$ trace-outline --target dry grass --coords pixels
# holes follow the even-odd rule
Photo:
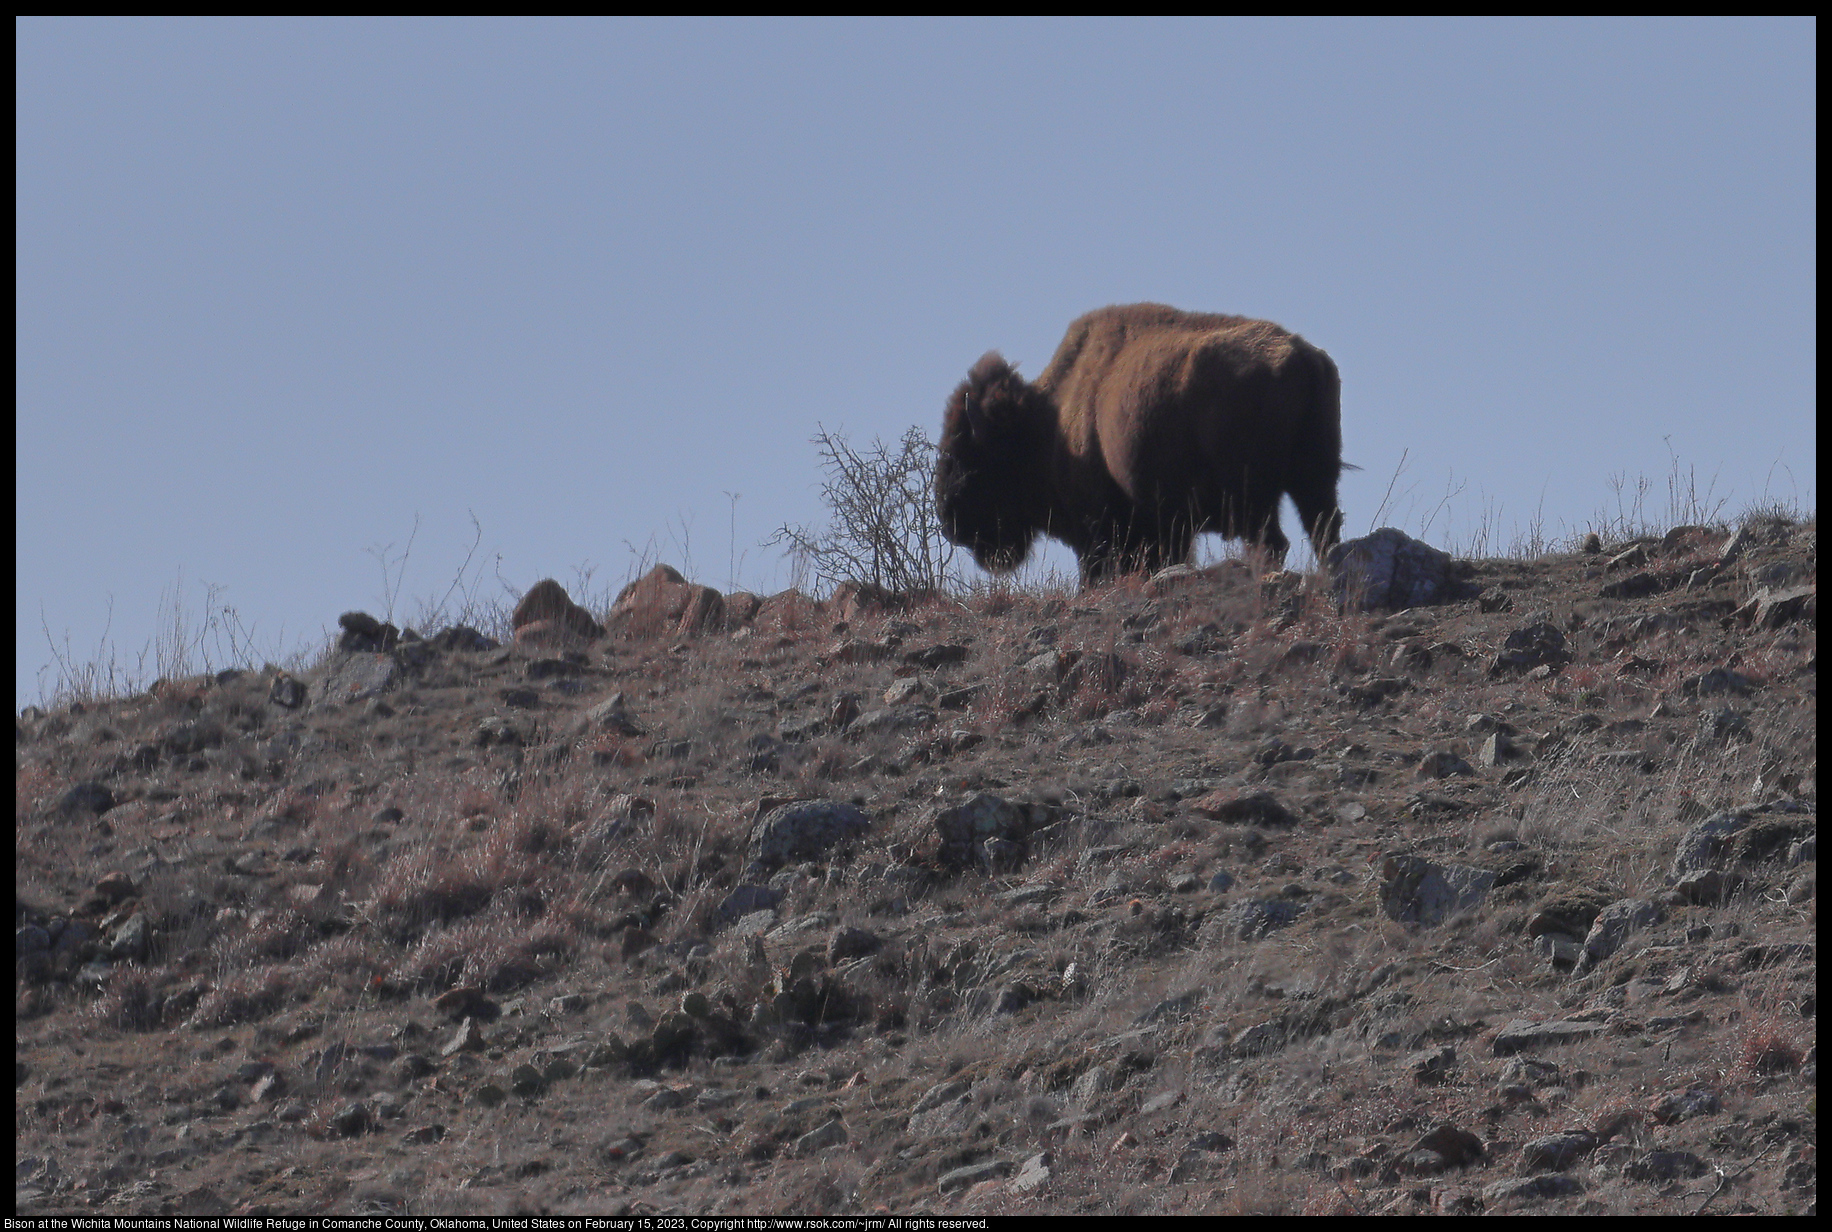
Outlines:
[[[111,1142],[116,1116],[45,1079],[53,1055],[93,1094],[112,1071],[160,1150],[174,1133],[245,1134],[249,1157],[278,1162],[257,1183],[209,1157],[210,1184],[276,1210],[349,1209],[363,1186],[418,1213],[490,1210],[856,1213],[1359,1213],[1465,1209],[1534,1136],[1586,1125],[1626,1149],[1685,1148],[1730,1166],[1732,1117],[1800,1120],[1811,1091],[1812,961],[1785,947],[1812,933],[1812,900],[1769,864],[1748,864],[1717,902],[1680,902],[1670,888],[1674,845],[1702,817],[1781,796],[1813,800],[1812,625],[1749,632],[1723,616],[1755,589],[1751,573],[1614,606],[1595,602],[1601,562],[1564,556],[1509,573],[1515,612],[1336,613],[1318,588],[1230,560],[1168,587],[1130,578],[1089,592],[1036,593],[1003,585],[894,610],[829,611],[806,595],[775,596],[743,632],[690,641],[627,639],[590,649],[576,695],[536,680],[532,711],[498,703],[535,655],[452,656],[373,706],[277,713],[264,682],[180,674],[126,697],[98,693],[36,721],[16,767],[17,894],[32,912],[70,918],[106,872],[128,873],[153,932],[144,957],[21,987],[21,1149],[56,1131],[73,1173]],[[1585,976],[1551,969],[1525,935],[1527,919],[1551,893],[1575,886],[1663,904],[1663,920]],[[1020,865],[993,876],[938,864],[933,815],[981,790],[1047,807],[1048,822]],[[1518,874],[1476,909],[1431,928],[1392,921],[1378,909],[1379,857],[1396,850]],[[762,799],[856,799],[874,825],[851,849],[751,876],[746,841]],[[1506,1022],[1603,1015],[1609,1034],[1532,1055],[1547,1070],[1510,1096],[1492,1041]],[[747,1040],[580,1068],[581,1047],[646,1041],[696,993]],[[484,1051],[437,1059],[432,1075],[396,1077],[405,1054],[432,1056],[453,1032],[431,999],[473,985],[503,1006]],[[1545,608],[1570,637],[1574,661],[1540,680],[1488,674],[1500,638]],[[1493,1153],[1469,1171],[1416,1177],[1401,1165],[1420,1137],[1445,1120],[1480,1135]],[[862,714],[911,681],[933,726],[865,732],[833,720],[850,692]],[[1473,717],[1508,723],[1524,750],[1518,762],[1427,779],[1429,754],[1476,759],[1487,731]],[[1293,812],[1290,824],[1219,823],[1190,805],[1213,792],[1270,794]],[[943,1174],[1051,1152],[1051,1181],[1018,1195],[1006,1175],[942,1192]],[[781,894],[768,934],[743,937],[719,912],[729,893],[753,879]],[[1672,1205],[1615,1166],[1588,1194],[1599,1210],[1668,1211]],[[1653,1097],[1706,1086],[1734,1111],[1649,1126]],[[1246,942],[1223,922],[1249,901],[1300,905],[1290,926]],[[926,1136],[915,1101],[946,1082],[965,1082],[963,1123]],[[273,1106],[252,1107],[234,1068],[252,1059],[280,1065],[292,1084]],[[179,723],[221,723],[222,746],[134,760]],[[618,690],[645,735],[584,730],[582,710]],[[59,814],[65,792],[94,779],[131,798],[99,816]],[[1703,569],[1722,535],[1677,539],[1658,570]],[[536,1095],[481,1096],[557,1059],[575,1068]],[[883,947],[861,958],[828,958],[843,929],[869,929]],[[1456,1063],[1441,1082],[1414,1079],[1414,1055],[1450,1047]],[[1729,666],[1749,693],[1694,697],[1700,674]],[[338,1126],[354,1100],[393,1110],[353,1137]],[[965,646],[967,661],[924,667],[906,656],[942,644]],[[820,1150],[798,1145],[838,1112],[848,1137]],[[1729,704],[1748,733],[1707,731],[1699,716]],[[813,1009],[783,999],[800,978],[828,991]],[[92,1040],[86,1060],[55,1051],[74,1025]],[[105,906],[88,915],[103,946],[122,921]],[[509,722],[517,740],[479,743],[484,718]],[[436,1122],[447,1136],[431,1151],[402,1135]],[[317,1059],[346,1044],[355,1059],[318,1077]],[[1024,666],[1049,648],[1065,653],[1060,673]],[[1370,678],[1406,682],[1393,694],[1351,692]],[[1640,516],[1628,494],[1610,534]]]

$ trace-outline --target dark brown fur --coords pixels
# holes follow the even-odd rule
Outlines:
[[[948,539],[972,550],[980,566],[1002,573],[1023,563],[1039,533],[1064,541],[1077,552],[1084,584],[1137,569],[1152,570],[1188,559],[1195,533],[1211,531],[1261,544],[1282,560],[1290,543],[1279,528],[1278,501],[1289,493],[1320,559],[1337,540],[1341,518],[1336,491],[1341,470],[1339,374],[1328,354],[1270,322],[1141,304],[1102,308],[1075,320],[1040,378],[1028,383],[996,352],[984,356],[948,400],[936,476],[937,508]]]

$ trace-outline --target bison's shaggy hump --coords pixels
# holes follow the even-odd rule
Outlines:
[[[1074,321],[1041,377],[1028,383],[996,352],[976,363],[947,404],[936,476],[937,505],[945,533],[987,569],[1006,572],[1024,561],[1039,533],[1062,540],[1076,550],[1085,584],[1134,569],[1154,569],[1187,559],[1196,532],[1211,531],[1261,544],[1281,558],[1290,545],[1278,524],[1278,500],[1290,495],[1320,559],[1339,533],[1340,379],[1326,353],[1271,322],[1141,304],[1101,308]]]

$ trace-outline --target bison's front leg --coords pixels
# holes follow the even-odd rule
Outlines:
[[[1255,540],[1271,557],[1276,566],[1282,567],[1290,547],[1290,541],[1279,526],[1275,518],[1267,523]]]
[[[1123,572],[1113,544],[1109,541],[1103,541],[1077,553],[1082,588],[1086,589],[1108,582]]]

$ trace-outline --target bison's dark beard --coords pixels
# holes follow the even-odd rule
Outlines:
[[[1010,573],[1023,564],[1030,554],[1031,542],[1027,540],[1020,544],[1004,544],[975,547],[973,553],[976,563],[983,569],[996,574]]]

